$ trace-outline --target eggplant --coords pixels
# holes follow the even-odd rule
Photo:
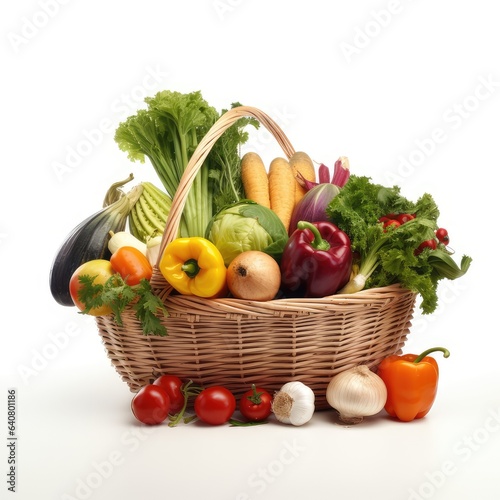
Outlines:
[[[105,200],[112,200],[110,204],[87,218],[75,227],[68,235],[58,250],[51,266],[49,280],[51,293],[56,302],[64,306],[74,306],[69,289],[69,283],[74,271],[82,264],[93,259],[109,259],[111,254],[108,248],[108,244],[110,237],[110,231],[116,233],[125,229],[128,214],[143,191],[142,183],[136,186],[126,194],[119,195],[115,192],[110,198],[110,190],[116,191],[116,186],[124,184],[128,180],[121,183],[116,183],[108,191]]]

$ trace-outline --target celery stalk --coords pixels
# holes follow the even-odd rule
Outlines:
[[[142,109],[122,122],[116,130],[115,139],[121,150],[127,152],[130,160],[144,163],[146,156],[151,163],[169,196],[173,198],[186,167],[199,142],[221,115],[204,101],[199,91],[186,94],[169,91],[161,91],[153,97],[146,98],[147,109]],[[227,130],[217,142],[194,180],[189,193],[181,220],[181,236],[204,236],[206,228],[213,214],[223,206],[240,200],[243,196],[242,186],[238,185],[240,161],[237,148],[247,140],[248,135],[240,130],[248,123],[258,127],[256,120],[244,117]]]

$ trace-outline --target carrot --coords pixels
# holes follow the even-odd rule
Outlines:
[[[315,182],[316,176],[314,165],[310,157],[305,152],[297,152],[289,158],[289,163],[296,179],[296,181],[300,174],[307,180]],[[297,180],[296,184],[295,195],[295,204],[297,204],[307,191]]]
[[[270,208],[270,202],[268,176],[265,166],[261,158],[257,153],[252,152],[248,152],[241,158],[241,175],[245,197],[255,202],[268,208]]]
[[[287,231],[288,231],[292,213],[294,206],[296,182],[294,178],[293,172],[288,161],[284,158],[278,157],[271,162],[268,175],[269,181],[270,202],[271,208],[278,216],[283,223]]]

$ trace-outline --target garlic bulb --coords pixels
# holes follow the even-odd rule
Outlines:
[[[387,390],[384,382],[377,374],[373,372],[365,365],[360,365],[344,371],[334,376],[327,387],[326,396],[327,402],[335,409],[339,412],[339,417],[344,423],[351,424],[355,424],[361,422],[364,417],[374,415],[383,409],[387,399]]]
[[[299,381],[295,381],[284,384],[278,392],[274,396],[272,404],[272,410],[278,420],[283,423],[299,426],[308,422],[313,416],[315,409],[315,395],[311,388]]]

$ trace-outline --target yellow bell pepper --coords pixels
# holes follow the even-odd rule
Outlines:
[[[175,239],[167,245],[161,259],[159,266],[161,273],[172,287],[183,295],[194,295],[208,298],[218,296],[226,289],[226,269],[222,255],[215,245],[207,239],[200,237],[187,237]]]

